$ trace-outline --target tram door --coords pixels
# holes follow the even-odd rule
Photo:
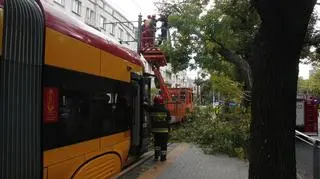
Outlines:
[[[134,106],[133,110],[132,129],[132,141],[131,154],[138,155],[147,151],[149,143],[150,137],[149,127],[150,125],[148,113],[143,109],[143,104],[146,99],[145,82],[144,78],[138,74],[132,73],[131,75],[133,90],[133,102]]]
[[[140,151],[142,153],[144,153],[148,151],[148,147],[150,146],[151,142],[151,125],[149,113],[145,110],[143,106],[141,106],[142,127],[141,135],[142,137],[142,147]],[[145,105],[151,105],[151,78],[145,77],[147,78],[143,78],[142,84],[143,88],[142,93],[143,98],[142,103]]]

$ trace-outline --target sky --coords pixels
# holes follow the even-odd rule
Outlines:
[[[138,15],[141,13],[144,19],[147,15],[151,15],[155,13],[156,11],[154,4],[155,0],[105,0],[114,7],[128,19],[128,20],[133,21],[137,21],[138,19]]]
[[[145,16],[155,14],[156,10],[154,3],[157,0],[105,0],[115,8],[129,20],[132,21],[137,21],[139,13],[140,14],[141,13],[143,17],[143,19],[147,17]],[[299,76],[302,76],[306,80],[309,76],[309,70],[313,69],[312,68],[311,65],[299,64]],[[200,69],[196,70],[192,70],[194,71],[187,70],[187,74],[189,78],[194,79],[195,79],[199,70]],[[319,15],[320,11],[320,6],[316,6],[316,10]],[[320,23],[317,24],[318,28],[320,29]]]
[[[306,65],[307,64],[299,64],[299,78],[300,76],[304,78],[302,79],[308,79],[309,77],[309,70],[313,69],[312,68],[310,64]]]

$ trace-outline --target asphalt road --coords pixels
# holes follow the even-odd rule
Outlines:
[[[296,139],[296,161],[297,173],[299,174],[301,179],[312,179],[313,173],[313,150],[312,146],[301,141]]]
[[[313,179],[313,146],[310,145],[297,139],[296,140],[296,159],[297,173],[299,174],[301,179]],[[318,119],[318,134],[320,134],[320,116]],[[320,138],[320,135],[317,137]]]

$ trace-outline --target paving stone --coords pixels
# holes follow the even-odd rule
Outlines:
[[[154,171],[154,176],[151,178],[162,179],[228,179],[248,179],[248,163],[235,158],[231,158],[225,155],[208,155],[204,154],[202,150],[193,145],[189,145],[183,152],[180,153],[174,150],[182,145],[180,144],[171,144],[168,149],[169,157],[176,157],[173,161],[169,159],[167,163],[154,162],[152,158],[148,160],[141,165],[132,170],[124,175],[119,179],[125,179],[146,178],[146,173],[153,174]],[[175,156],[169,156],[174,153]]]
[[[240,160],[223,155],[208,155],[204,154],[202,150],[194,146],[189,147],[180,157],[177,158],[175,162],[162,173],[157,179],[195,179],[199,178],[200,179],[248,179],[248,163]]]

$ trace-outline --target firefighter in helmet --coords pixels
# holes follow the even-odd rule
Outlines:
[[[154,138],[154,148],[155,152],[154,159],[157,160],[160,158],[161,162],[166,160],[167,150],[167,146],[169,131],[170,126],[169,125],[171,118],[169,111],[165,107],[163,98],[159,95],[158,95],[154,97],[153,102],[154,102],[153,106],[149,109],[151,121],[151,128]]]

